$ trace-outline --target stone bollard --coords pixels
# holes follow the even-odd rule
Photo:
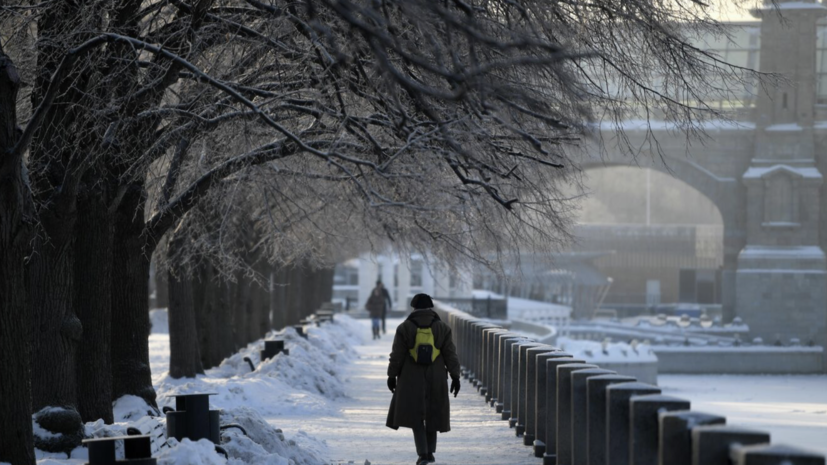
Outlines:
[[[556,442],[557,450],[557,465],[572,465],[573,461],[572,455],[572,444],[573,440],[572,431],[573,416],[572,401],[572,373],[579,370],[594,369],[598,369],[597,365],[582,363],[570,363],[557,366],[557,385],[556,389],[557,393],[557,438]]]
[[[300,325],[294,325],[293,327],[299,336],[300,336],[306,339],[308,338],[308,335],[303,324],[298,324]]]
[[[659,413],[659,426],[658,465],[692,465],[691,431],[695,426],[704,425],[724,425],[726,421],[725,417],[693,411],[676,411]]]
[[[507,331],[500,327],[484,329],[483,334],[483,341],[482,354],[483,358],[482,371],[482,385],[479,393],[484,397],[487,403],[490,398],[490,394],[493,390],[493,366],[492,361],[494,342],[494,336],[499,333]]]
[[[289,355],[289,350],[285,349],[285,344],[283,340],[265,340],[264,343],[264,349],[260,351],[260,359],[262,362],[267,359],[275,357],[278,354],[283,352],[285,355]]]
[[[500,354],[503,340],[508,337],[512,337],[515,335],[507,330],[493,335],[491,363],[492,363],[492,380],[491,387],[485,401],[492,407],[497,406],[497,399],[500,389],[501,363]]]
[[[630,456],[629,461],[630,465],[657,465],[658,461],[659,433],[659,416],[660,412],[689,410],[691,403],[687,400],[661,395],[632,396],[630,407],[630,426],[631,430],[630,443]]]
[[[471,364],[472,368],[472,377],[471,382],[472,386],[477,387],[479,386],[480,368],[480,334],[485,324],[483,321],[474,321],[471,325],[471,334],[469,351],[469,355],[472,360]]]
[[[478,385],[479,367],[478,363],[479,347],[479,335],[480,327],[483,323],[479,321],[473,321],[470,325],[468,350],[470,365],[470,384],[476,388]]]
[[[634,383],[624,383],[616,385],[611,385],[606,388],[607,410],[607,456],[611,458],[611,465],[628,465],[630,456],[630,406],[632,397],[651,394],[660,394],[661,390],[656,386],[645,383],[636,382]]]
[[[589,465],[606,465],[607,461],[607,387],[611,385],[636,382],[636,378],[620,375],[600,375],[587,379],[587,395],[588,461]]]
[[[491,393],[491,397],[489,401],[490,405],[495,408],[497,413],[502,413],[503,382],[505,357],[503,355],[505,348],[505,341],[512,339],[519,339],[518,335],[508,332],[495,334],[495,352],[493,357],[494,367],[492,374],[494,375],[493,389]]]
[[[715,425],[711,426],[697,426],[692,429],[692,465],[730,465],[730,450],[732,446],[737,445],[746,446],[760,444],[768,444],[771,436],[765,432],[724,425]]]
[[[516,385],[516,391],[514,391],[513,399],[516,403],[512,402],[512,418],[516,420],[515,432],[517,437],[522,437],[525,432],[526,410],[526,402],[527,388],[526,390],[528,350],[537,347],[541,347],[544,345],[536,342],[522,344],[519,348],[519,355]],[[516,419],[513,413],[516,412]]]
[[[731,452],[731,458],[734,465],[825,465],[825,457],[821,455],[787,446],[781,445],[755,445],[749,446],[735,447]]]
[[[87,465],[114,465],[119,464],[140,465],[156,465],[156,459],[152,458],[151,447],[151,437],[144,435],[135,435],[131,436],[108,437],[88,439],[82,441],[88,452],[88,461]],[[123,441],[124,458],[121,460],[116,459],[116,441]]]
[[[475,337],[475,341],[473,349],[475,357],[475,373],[474,386],[480,391],[483,387],[485,343],[485,330],[491,328],[500,328],[490,323],[478,322]]]
[[[501,342],[503,338],[512,337],[516,336],[515,334],[505,330],[492,334],[492,340],[490,366],[491,367],[489,392],[486,397],[486,401],[491,407],[495,407],[497,402],[496,398],[498,395],[500,383],[499,379],[500,375],[500,354]]]
[[[183,394],[173,395],[176,399],[176,410],[166,412],[167,428],[167,438],[173,437],[179,441],[185,438],[195,441],[205,438],[219,445],[219,410],[209,410],[209,396],[217,393],[199,393],[197,394]]]
[[[457,327],[459,334],[457,349],[460,364],[462,365],[462,376],[466,379],[471,379],[471,367],[469,359],[468,344],[468,325],[470,322],[464,318],[457,318]]]
[[[588,465],[588,444],[587,437],[588,433],[587,386],[587,380],[592,377],[617,374],[614,371],[596,368],[585,369],[572,372],[571,380],[572,438],[572,458],[571,463],[577,465]]]
[[[551,359],[569,359],[564,363],[571,363],[571,354],[558,351],[556,352],[544,353],[537,355],[536,365],[537,369],[535,385],[535,422],[536,428],[534,446],[534,453],[535,457],[542,458],[546,451],[546,433],[547,415],[549,414],[546,396],[547,384],[547,361]],[[553,411],[552,415],[557,415]]]
[[[519,375],[520,348],[526,344],[534,344],[533,340],[526,338],[512,345],[511,350],[511,366],[509,379],[505,381],[510,384],[508,405],[504,408],[510,412],[509,421],[509,426],[513,428],[517,427],[518,410]]]
[[[514,359],[512,355],[515,346],[520,343],[527,340],[522,338],[508,339],[504,340],[504,347],[501,356],[503,360],[503,376],[501,376],[501,398],[498,400],[501,413],[502,420],[510,420],[511,416],[511,409],[512,387]]]
[[[542,345],[534,348],[528,349],[527,354],[527,366],[525,384],[525,391],[526,395],[523,403],[525,412],[525,430],[523,438],[523,444],[527,446],[533,446],[536,436],[536,397],[537,357],[542,354],[560,352],[552,346],[546,345]]]
[[[585,363],[585,360],[570,358],[555,358],[546,360],[546,387],[545,391],[546,401],[546,417],[545,434],[544,438],[539,438],[545,442],[545,452],[543,456],[543,465],[556,465],[557,461],[557,432],[558,428],[557,421],[557,394],[558,376],[557,367],[563,365],[577,363]]]

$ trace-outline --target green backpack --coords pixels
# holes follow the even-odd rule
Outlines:
[[[440,354],[440,350],[435,347],[435,342],[433,333],[431,327],[418,327],[417,329],[414,347],[408,351],[416,363],[422,365],[429,365],[433,363]],[[433,320],[431,324],[433,326]]]

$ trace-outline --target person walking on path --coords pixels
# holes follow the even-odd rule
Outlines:
[[[381,290],[384,301],[383,300],[384,308],[381,317],[381,324],[382,334],[386,334],[386,319],[388,311],[392,308],[392,301],[388,290],[384,286],[380,279],[376,283],[376,288]]]
[[[378,286],[373,289],[369,298],[365,305],[366,310],[368,311],[371,319],[372,325],[373,339],[375,340],[380,338],[380,322],[382,321],[385,310],[385,299],[382,294],[381,290]]]
[[[442,321],[434,310],[431,297],[425,294],[417,294],[410,303],[414,310],[405,321],[397,327],[390,356],[387,385],[393,394],[386,422],[387,427],[394,429],[405,427],[412,429],[418,458],[416,465],[434,463],[438,432],[450,432],[450,414],[449,391],[446,380],[450,374],[451,382],[450,391],[456,397],[460,389],[460,367],[450,327]]]

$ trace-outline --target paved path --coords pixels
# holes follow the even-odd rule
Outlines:
[[[405,427],[395,431],[384,426],[391,395],[386,386],[386,369],[395,328],[402,320],[389,320],[388,334],[377,341],[370,341],[356,348],[361,357],[349,369],[349,400],[340,403],[342,417],[308,418],[300,429],[327,441],[332,463],[352,463],[362,465],[367,460],[373,465],[415,464],[416,455],[411,431]],[[505,421],[499,420],[493,409],[484,404],[484,400],[472,386],[463,380],[461,392],[456,399],[451,396],[451,432],[438,435],[437,464],[512,465],[539,465],[541,460],[533,457],[532,448],[522,445],[522,438],[516,438],[514,432]],[[364,333],[370,333],[367,320]]]

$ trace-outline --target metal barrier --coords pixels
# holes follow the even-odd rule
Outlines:
[[[476,387],[484,400],[512,426],[525,445],[534,447],[534,455],[545,465],[826,465],[824,456],[786,446],[770,445],[769,433],[725,425],[725,419],[719,416],[691,411],[689,400],[662,395],[659,388],[573,358],[557,349],[511,332],[496,324],[475,317],[438,302],[435,309],[452,330],[464,376]]]

